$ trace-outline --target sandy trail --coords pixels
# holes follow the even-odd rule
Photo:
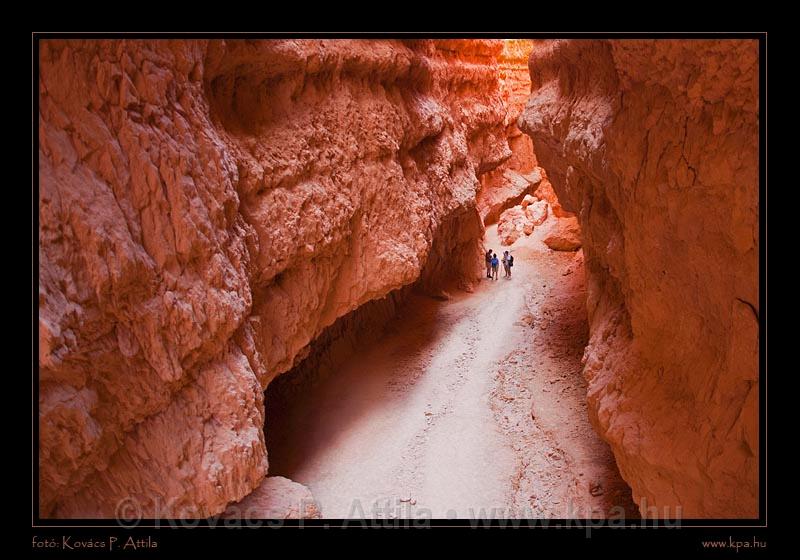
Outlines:
[[[511,246],[515,259],[513,278],[494,281],[483,280],[472,294],[457,294],[447,303],[413,295],[399,317],[390,323],[381,339],[358,352],[336,372],[317,384],[283,411],[279,436],[270,444],[270,473],[285,476],[309,486],[327,518],[388,518],[395,517],[472,518],[621,516],[622,510],[634,515],[629,489],[620,478],[610,450],[592,430],[587,415],[580,361],[587,334],[582,261],[573,253],[554,253],[541,243],[541,230]],[[501,251],[493,225],[487,230],[486,246]]]

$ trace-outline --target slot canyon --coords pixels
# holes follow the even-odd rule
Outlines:
[[[205,518],[209,517],[292,518],[756,518],[759,514],[759,51],[758,40],[578,39],[203,39],[49,39],[39,42],[38,155],[39,240],[38,353],[38,507],[42,518]],[[487,278],[486,251],[514,256],[510,277]]]

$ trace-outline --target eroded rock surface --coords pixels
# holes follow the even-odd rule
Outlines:
[[[563,218],[552,220],[549,231],[543,241],[550,249],[557,251],[576,251],[581,247],[580,226],[576,217],[570,218]]]
[[[505,119],[506,134],[511,152],[511,157],[496,168],[481,176],[481,188],[478,194],[478,207],[484,224],[495,224],[503,211],[520,203],[524,196],[535,191],[546,178],[544,170],[538,166],[531,139],[520,131],[517,125],[517,121],[527,101],[531,86],[527,63],[533,42],[529,40],[505,40],[499,58],[500,92],[507,108]]]
[[[523,235],[530,235],[533,230],[533,224],[520,204],[503,212],[497,225],[498,238],[503,246],[511,245]]]
[[[261,484],[251,493],[242,500],[228,506],[221,516],[227,519],[239,519],[245,521],[264,519],[312,519],[321,518],[322,514],[318,505],[307,487],[284,477],[276,476],[265,477]]]
[[[733,518],[758,515],[758,355],[759,351],[758,244],[758,50],[757,41],[580,41],[538,41],[530,58],[533,91],[519,126],[534,139],[537,156],[546,168],[563,206],[579,215],[587,267],[590,340],[584,356],[590,412],[596,428],[611,445],[620,468],[645,516]]]
[[[336,40],[205,41],[45,41],[40,52],[39,174],[40,508],[43,517],[113,517],[121,506],[150,517],[210,516],[257,488],[267,472],[263,427],[263,389],[274,376],[292,367],[309,343],[337,319],[365,303],[419,279],[424,288],[472,281],[481,262],[482,223],[475,204],[479,176],[509,157],[496,62],[503,42],[474,40],[360,41]]]
[[[539,226],[546,220],[549,214],[549,206],[547,202],[543,200],[535,200],[531,205],[524,206],[526,215],[534,226]]]
[[[501,215],[497,225],[498,238],[503,246],[513,245],[522,235],[528,236],[532,234],[535,228],[544,224],[552,214],[549,209],[550,207],[547,201],[537,199],[534,195],[527,194],[519,205],[514,206],[504,211]],[[554,250],[574,250],[580,247],[580,230],[576,217],[560,219],[553,216],[547,226],[551,233],[544,241]]]

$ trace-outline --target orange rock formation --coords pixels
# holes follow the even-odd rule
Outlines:
[[[611,445],[621,470],[647,516],[752,517],[758,513],[758,138],[757,43],[746,41],[577,41],[391,40],[45,41],[40,43],[39,182],[40,514],[45,517],[212,516],[237,503],[289,516],[319,515],[318,510],[274,497],[310,498],[304,488],[285,479],[267,478],[263,391],[274,377],[298,364],[313,344],[334,346],[346,338],[347,318],[357,308],[379,317],[389,312],[412,283],[436,295],[451,284],[466,287],[480,275],[483,223],[496,220],[506,207],[509,237],[551,222],[558,249],[585,249],[591,338],[584,357],[593,425]],[[523,62],[531,48],[529,92]]]
[[[501,213],[506,209],[517,205],[527,193],[532,192],[542,184],[547,183],[546,173],[538,164],[531,139],[522,133],[517,126],[517,121],[524,108],[530,93],[530,79],[527,63],[533,44],[532,40],[505,40],[499,58],[500,93],[507,110],[504,123],[511,153],[511,157],[496,168],[480,176],[481,188],[478,194],[478,207],[482,218],[486,224],[498,222]]]
[[[533,90],[519,126],[534,139],[537,156],[547,169],[563,206],[579,214],[586,260],[591,339],[585,353],[585,374],[589,382],[589,404],[595,427],[612,446],[622,474],[631,486],[644,515],[727,518],[758,515],[758,356],[759,352],[758,215],[758,53],[757,41],[578,40],[537,42],[529,59]]]
[[[123,505],[151,516],[210,516],[258,488],[268,469],[263,430],[263,390],[273,377],[291,367],[311,341],[337,318],[418,279],[423,289],[473,281],[480,265],[483,226],[475,204],[479,176],[509,157],[496,64],[503,42],[478,40],[354,41],[345,40],[93,41],[45,40],[41,43],[39,92],[40,272],[39,282],[40,400],[40,511],[44,517],[113,517]]]

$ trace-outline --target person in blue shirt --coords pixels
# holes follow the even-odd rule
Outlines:
[[[499,261],[497,256],[495,252],[492,257],[491,264],[492,272],[492,276],[494,280],[498,280],[498,271]]]

